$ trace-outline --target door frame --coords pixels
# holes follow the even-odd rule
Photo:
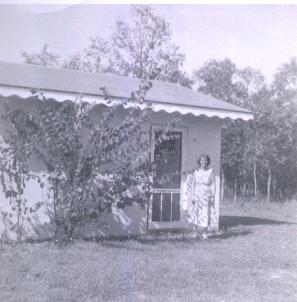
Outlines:
[[[182,132],[181,145],[181,168],[180,166],[181,178],[179,188],[172,189],[168,189],[164,188],[163,189],[157,188],[151,188],[151,194],[148,200],[148,213],[147,217],[148,221],[147,225],[149,230],[175,229],[186,228],[187,226],[186,222],[182,218],[181,198],[179,202],[180,208],[180,219],[176,221],[152,221],[152,211],[153,193],[180,193],[180,198],[182,191],[181,193],[182,178],[183,170],[185,166],[185,156],[184,156],[186,149],[186,144],[188,140],[188,126],[178,126],[168,130],[171,131]],[[158,123],[154,123],[150,125],[150,147],[151,145],[149,157],[150,162],[154,161],[155,144],[152,138],[154,131],[160,128],[164,128],[165,124]]]

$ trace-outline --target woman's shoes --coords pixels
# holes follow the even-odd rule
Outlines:
[[[208,237],[207,233],[202,233],[202,238],[203,240],[207,240],[208,238]]]
[[[191,237],[191,239],[197,239],[199,237],[197,232],[194,232]]]
[[[196,232],[192,232],[194,233],[191,233],[189,238],[193,239],[197,239],[202,238],[200,239],[207,240],[208,238],[208,234],[206,233],[201,233],[203,234]]]

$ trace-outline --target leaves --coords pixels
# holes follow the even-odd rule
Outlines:
[[[45,44],[39,53],[28,53],[25,51],[20,52],[25,59],[25,63],[39,65],[47,66],[51,66],[55,67],[59,65],[59,55],[56,54],[49,50],[49,48],[48,44]]]
[[[23,196],[27,181],[32,180],[43,189],[46,178],[48,190],[52,193],[54,209],[54,223],[57,229],[57,234],[64,234],[61,238],[71,237],[74,230],[80,223],[91,216],[98,215],[103,211],[110,211],[114,206],[122,208],[135,202],[143,204],[147,201],[147,195],[151,182],[151,166],[149,162],[150,140],[150,130],[148,126],[152,112],[150,106],[146,107],[142,103],[148,90],[153,86],[149,80],[142,80],[139,88],[134,92],[133,97],[128,102],[132,105],[125,110],[121,103],[115,104],[111,107],[94,107],[84,103],[79,96],[74,102],[66,102],[60,103],[49,101],[36,103],[33,113],[20,109],[13,109],[8,105],[6,116],[13,126],[14,133],[10,135],[3,146],[6,157],[1,159],[6,175],[2,177],[2,184],[8,198],[14,201],[11,204],[19,216],[27,220],[33,214],[41,208],[42,203],[36,203],[34,207],[28,207],[28,202]],[[42,178],[32,173],[29,167],[29,160],[32,155],[37,156],[45,165],[48,169]],[[179,121],[174,120],[163,128],[168,132],[171,126],[177,125]],[[12,179],[16,185],[12,188],[8,182]],[[23,155],[23,150],[28,150],[29,157]],[[106,98],[109,98],[107,90],[105,90]]]
[[[112,46],[111,71],[118,74],[136,77],[142,79],[146,78],[155,79],[178,83],[186,86],[190,86],[191,82],[181,70],[185,57],[180,51],[178,47],[171,42],[171,34],[168,23],[163,19],[155,14],[152,8],[148,6],[137,6],[133,8],[133,16],[130,22],[121,20],[116,23],[116,28],[112,36]]]
[[[221,61],[211,60],[205,63],[200,70],[196,71],[194,76],[199,85],[199,90],[205,93],[226,101],[252,110],[254,114],[254,120],[247,123],[240,121],[225,121],[222,128],[222,168],[227,185],[231,188],[239,181],[239,187],[245,185],[254,186],[253,168],[256,163],[257,168],[258,186],[263,193],[267,194],[268,171],[271,171],[274,179],[274,186],[279,188],[275,195],[282,191],[281,195],[292,195],[292,191],[296,193],[295,185],[297,178],[296,156],[297,140],[296,102],[297,98],[297,66],[296,59],[292,59],[289,63],[283,64],[275,75],[274,80],[270,86],[266,84],[263,75],[258,71],[254,70],[250,67],[240,70],[230,60],[226,59]]]
[[[112,35],[109,39],[104,39],[97,35],[90,38],[88,46],[82,50],[78,50],[71,56],[65,59],[60,63],[59,56],[49,50],[49,46],[45,44],[39,53],[28,53],[23,51],[22,54],[26,63],[48,66],[52,66],[95,73],[102,72],[153,80],[156,79],[180,84],[187,87],[191,87],[192,82],[188,76],[182,69],[185,59],[185,55],[180,51],[179,47],[172,42],[171,34],[169,24],[161,17],[157,15],[151,6],[138,5],[132,7],[131,16],[129,20],[125,19],[116,21]]]

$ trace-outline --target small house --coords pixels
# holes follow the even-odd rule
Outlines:
[[[167,173],[173,170],[180,172],[179,176],[169,183],[154,188],[145,208],[141,207],[136,203],[123,209],[114,208],[111,213],[103,213],[100,217],[89,223],[80,231],[83,236],[116,236],[145,234],[151,230],[175,229],[188,227],[182,217],[181,194],[185,178],[184,172],[189,171],[196,167],[198,155],[208,153],[211,159],[211,165],[214,170],[217,190],[216,191],[215,204],[212,210],[212,229],[217,231],[219,218],[220,178],[221,139],[221,125],[223,120],[227,118],[234,120],[238,119],[247,120],[252,119],[252,113],[248,110],[181,86],[180,85],[158,81],[153,81],[152,88],[148,91],[145,101],[150,103],[153,111],[153,117],[151,123],[147,126],[152,131],[160,125],[165,124],[174,118],[179,118],[181,122],[179,128],[174,130],[176,134],[160,148],[151,148],[150,160],[155,160],[158,156],[160,165],[156,167],[157,174]],[[25,64],[6,63],[0,62],[0,110],[3,115],[3,103],[8,101],[26,109],[34,108],[34,104],[37,100],[32,94],[32,89],[39,89],[47,99],[62,102],[66,100],[74,100],[77,95],[82,95],[84,101],[98,104],[96,114],[100,114],[100,106],[107,105],[101,87],[105,87],[114,99],[126,99],[131,96],[131,92],[137,90],[139,85],[139,79],[118,76],[109,74],[99,74]],[[33,202],[42,199],[49,207],[51,202],[43,188],[38,187],[33,183],[29,183],[26,190],[27,199]],[[36,220],[40,226],[47,225],[49,221],[46,208],[40,211]],[[0,136],[6,135],[7,127],[4,120],[0,120]],[[39,237],[31,223],[27,228],[28,236]],[[5,204],[10,203],[0,191],[1,208],[5,210]],[[0,234],[5,229],[5,223],[2,216],[0,223]],[[41,171],[42,167],[33,168]]]

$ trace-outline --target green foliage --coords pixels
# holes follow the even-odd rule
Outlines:
[[[59,62],[59,56],[48,50],[48,46],[44,45],[43,49],[38,53],[31,53],[21,52],[24,58],[26,63],[51,66],[59,66],[65,68],[90,72],[107,72],[125,76],[130,76],[142,79],[151,78],[180,84],[184,86],[191,87],[192,83],[190,79],[182,69],[185,58],[185,56],[175,44],[171,40],[171,34],[169,24],[162,18],[156,15],[153,9],[149,6],[132,6],[132,16],[130,20],[118,20],[115,24],[114,30],[110,38],[106,40],[99,36],[92,37],[89,44],[86,48],[63,60],[61,64]]]
[[[146,78],[151,75],[154,70],[160,70],[156,78],[160,80],[178,83],[186,86],[190,86],[191,82],[181,70],[185,57],[180,51],[178,46],[171,42],[171,34],[168,23],[162,18],[156,15],[151,7],[147,6],[137,6],[133,8],[133,15],[130,21],[123,20],[117,21],[115,30],[112,36],[112,63],[111,68],[115,73],[127,76],[131,76],[139,78]]]
[[[240,71],[230,60],[226,59],[222,61],[211,60],[195,73],[195,77],[200,86],[199,90],[205,93],[234,104],[248,108],[254,113],[254,120],[248,123],[240,121],[225,121],[222,130],[222,172],[224,176],[226,187],[236,195],[240,194],[246,194],[245,189],[249,187],[248,194],[252,194],[257,198],[258,191],[269,199],[271,194],[275,198],[290,197],[296,193],[297,171],[296,162],[297,146],[296,142],[297,124],[296,120],[297,70],[296,59],[292,59],[289,63],[283,65],[276,74],[273,82],[268,88],[265,83],[263,75],[259,72],[248,67]]]
[[[36,180],[42,188],[44,185],[39,176],[30,171],[29,166],[29,160],[32,154],[32,147],[28,143],[31,133],[32,121],[32,117],[21,110],[13,110],[6,104],[4,119],[8,121],[13,130],[10,134],[1,141],[0,147],[1,183],[2,189],[9,203],[11,211],[2,211],[2,216],[8,234],[8,229],[15,231],[18,241],[22,240],[22,238],[25,232],[24,223],[31,220],[33,214],[37,212],[43,203],[40,201],[30,205],[24,193],[29,180]]]
[[[149,124],[152,111],[149,105],[144,105],[143,101],[147,92],[153,84],[148,81],[142,81],[138,90],[131,94],[131,98],[125,101],[119,102],[109,98],[104,88],[106,101],[110,106],[95,106],[85,103],[80,96],[74,102],[68,101],[61,103],[44,99],[36,102],[33,112],[8,107],[6,116],[15,133],[10,133],[6,141],[7,151],[1,159],[7,165],[2,167],[9,176],[10,185],[14,181],[17,187],[13,191],[3,180],[2,184],[7,196],[12,198],[17,206],[18,213],[26,214],[28,210],[26,206],[27,200],[20,198],[25,190],[25,179],[34,178],[30,170],[28,160],[32,154],[37,155],[46,167],[47,182],[53,195],[53,222],[56,228],[56,238],[60,243],[70,239],[74,231],[86,218],[97,217],[104,211],[111,211],[113,207],[122,208],[135,202],[145,206],[149,192],[149,188],[152,180],[152,165],[149,161],[149,155],[151,143]],[[160,129],[166,133],[177,121],[173,121]],[[9,165],[10,161],[6,160],[9,151],[14,161]]]
[[[246,70],[238,71],[235,64],[227,59],[222,61],[211,60],[205,63],[198,71],[194,73],[194,78],[199,82],[199,91],[213,96],[219,99],[238,105],[242,105],[247,103],[248,92],[245,86],[247,77],[241,75],[246,75]],[[225,120],[222,126],[222,172],[227,185],[235,190],[238,182],[246,176],[243,169],[244,163],[244,155],[246,144],[246,140],[244,136],[244,131],[245,125],[240,121],[235,121]]]
[[[297,58],[293,58],[287,63],[282,65],[276,73],[271,85],[266,85],[264,76],[260,72],[249,67],[240,70],[230,59],[220,60],[209,60],[200,69],[194,73],[194,80],[198,83],[200,91],[230,103],[248,108],[253,111],[255,119],[251,122],[224,120],[222,130],[222,172],[227,188],[234,193],[235,199],[239,193],[253,195],[257,198],[259,193],[268,197],[272,194],[274,198],[290,197],[296,194],[297,170],[296,163],[297,149],[296,113],[297,83]],[[149,6],[134,6],[131,19],[120,20],[116,22],[114,31],[110,39],[105,40],[98,36],[91,38],[87,48],[64,61],[61,67],[92,72],[109,72],[126,76],[131,76],[143,79],[148,78],[178,83],[191,88],[192,82],[182,70],[185,57],[171,39],[170,25],[162,18],[156,15],[153,9]],[[50,52],[46,44],[40,53],[32,54],[22,52],[27,63],[55,66],[59,65],[58,56]]]
[[[211,60],[205,63],[198,71],[194,72],[194,79],[198,81],[200,91],[206,94],[209,94],[219,99],[232,103],[236,103],[237,99],[237,95],[242,96],[242,92],[236,83],[233,82],[234,77],[236,72],[236,65],[229,60],[230,59],[226,59],[222,61]]]
[[[85,48],[82,52],[78,52],[65,60],[60,67],[64,68],[89,72],[111,72],[110,67],[109,54],[110,52],[108,42],[104,40],[98,36],[90,39],[90,43],[87,48]]]
[[[21,54],[24,58],[25,59],[25,63],[38,65],[49,66],[57,67],[59,64],[59,55],[54,53],[53,52],[49,50],[49,48],[48,44],[45,44],[39,53],[27,53],[26,51],[22,51]]]

